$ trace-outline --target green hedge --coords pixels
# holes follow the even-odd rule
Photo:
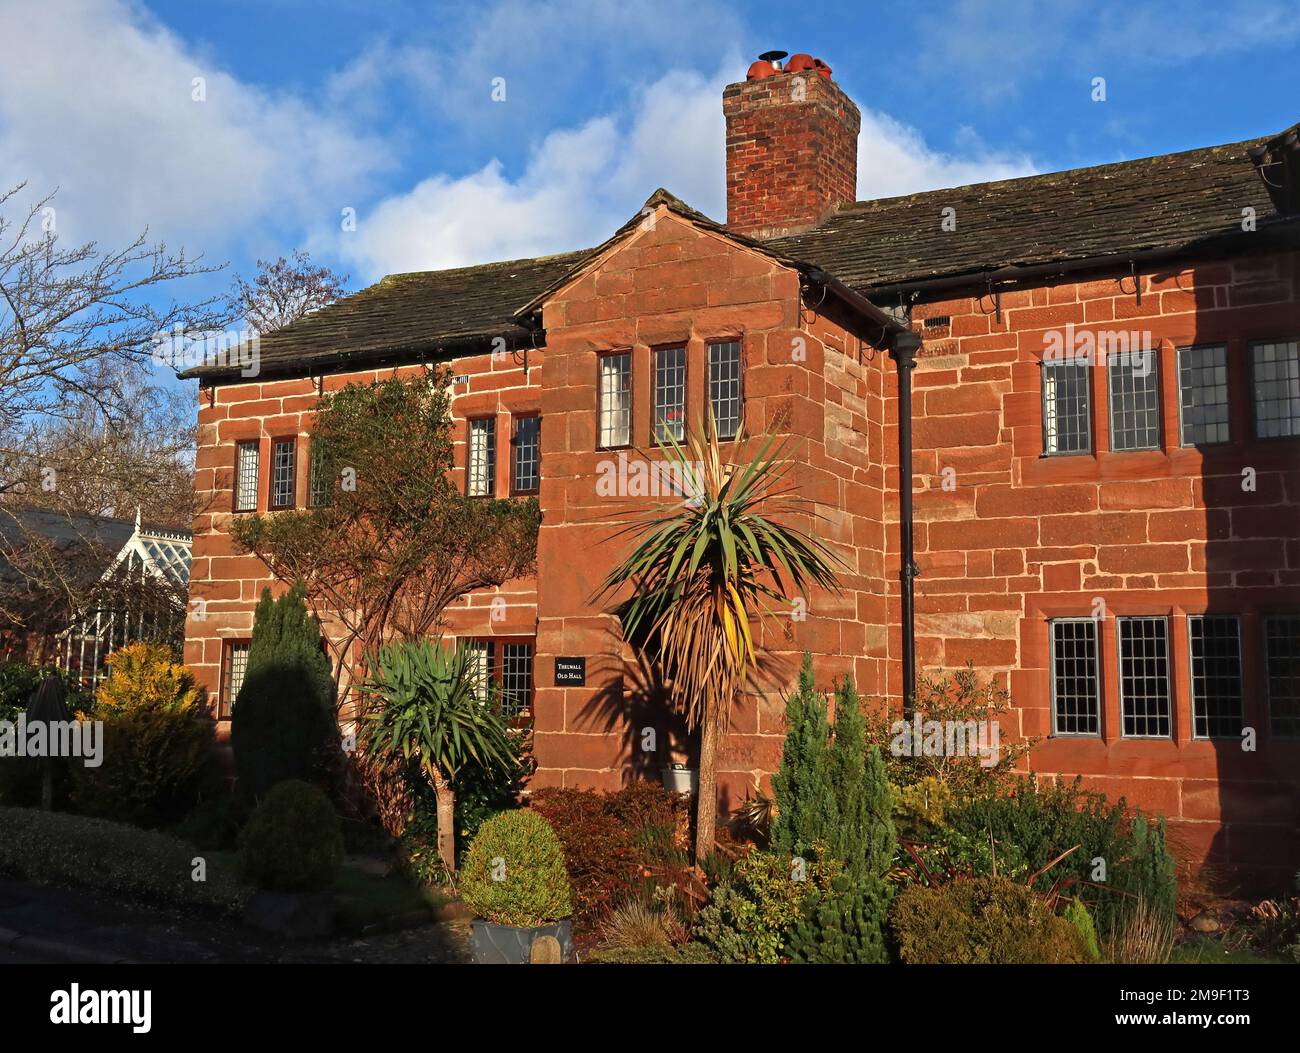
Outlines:
[[[168,835],[102,819],[0,806],[0,873],[39,884],[85,887],[121,895],[138,901],[200,908],[238,915],[253,890],[239,882],[218,857],[206,855],[206,881],[195,881],[192,876],[197,851],[191,844]]]

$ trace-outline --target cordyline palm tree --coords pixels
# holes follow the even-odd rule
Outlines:
[[[779,607],[789,610],[793,592],[806,597],[810,585],[837,589],[833,566],[842,562],[818,541],[797,528],[775,521],[771,515],[797,510],[788,489],[777,489],[789,463],[780,459],[785,447],[771,435],[747,464],[723,461],[710,415],[707,437],[691,435],[684,446],[666,436],[668,474],[689,481],[687,499],[666,513],[660,510],[624,530],[640,537],[628,557],[609,574],[598,593],[605,597],[630,584],[633,594],[616,607],[627,640],[655,656],[676,705],[685,714],[689,728],[701,732],[695,853],[698,864],[713,849],[716,819],[716,756],[718,743],[749,670],[758,668],[752,623]],[[734,449],[740,450],[744,436],[737,433]]]
[[[473,654],[465,647],[446,648],[439,642],[424,640],[391,644],[380,648],[368,664],[371,674],[364,682],[364,689],[378,704],[367,714],[363,730],[367,748],[380,758],[417,760],[436,795],[439,856],[450,871],[455,867],[454,811],[456,775],[469,765],[507,770],[513,761],[505,720],[491,698],[483,695]]]

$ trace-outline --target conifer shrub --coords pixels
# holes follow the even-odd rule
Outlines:
[[[803,964],[887,964],[890,960],[887,936],[887,921],[894,890],[875,875],[853,881],[847,874],[833,878],[829,892],[814,892],[805,904],[802,918],[795,926],[786,943],[791,962]]]
[[[97,689],[95,719],[103,721],[102,763],[89,768],[76,758],[66,766],[71,781],[70,798],[73,809],[83,814],[150,828],[177,821],[194,806],[205,783],[214,776],[213,725],[205,710],[205,693],[185,666],[175,661],[171,649],[161,644],[135,643],[113,652],[107,659],[109,674]]]
[[[953,881],[938,886],[911,885],[895,896],[889,916],[901,961],[906,964],[1078,964],[1091,960],[1082,934],[1070,920],[1054,915],[1045,900],[1031,889],[1004,878],[984,877]]]
[[[828,704],[824,695],[815,689],[811,654],[805,653],[796,689],[787,697],[785,717],[786,731],[780,768],[772,777],[776,814],[772,822],[770,839],[772,850],[800,855],[809,851],[815,843],[827,843],[837,820],[837,811],[830,767]]]
[[[283,780],[298,779],[331,788],[340,758],[340,737],[334,709],[334,687],[328,660],[322,649],[320,624],[307,611],[301,586],[296,585],[276,601],[265,589],[256,609],[245,677],[232,714],[231,739],[241,796],[254,802]]]
[[[843,870],[843,877],[828,888],[816,890],[804,904],[801,916],[790,937],[789,956],[800,961],[880,962],[887,960],[885,928],[892,891],[882,880],[892,866],[897,849],[891,789],[880,749],[867,743],[867,723],[854,685],[847,675],[837,687],[833,736],[827,721],[826,701],[813,686],[810,656],[806,655],[798,686],[787,702],[787,735],[780,771],[772,778],[778,813],[773,823],[773,845],[787,852],[813,854]]]
[[[569,917],[572,912],[571,890],[560,840],[546,819],[535,811],[522,809],[498,814],[484,823],[471,844],[459,873],[459,889],[463,902],[479,917],[498,924],[526,928],[534,928]]]
[[[794,854],[806,854],[815,850],[839,861],[852,877],[884,876],[893,862],[897,846],[892,814],[893,800],[884,762],[877,747],[867,745],[867,723],[851,679],[846,677],[836,687],[836,709],[833,733],[827,719],[827,701],[813,686],[811,656],[806,654],[797,689],[787,700],[787,732],[780,769],[772,778],[777,813],[772,825],[772,848]]]
[[[239,857],[243,875],[261,888],[288,891],[324,889],[333,881],[343,861],[344,847],[339,820],[328,797],[317,787],[299,780],[287,780],[273,787],[258,804],[239,836]]]

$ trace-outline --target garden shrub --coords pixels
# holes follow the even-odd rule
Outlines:
[[[1086,905],[1077,898],[1071,900],[1064,911],[1062,916],[1074,926],[1079,934],[1089,961],[1095,962],[1101,960],[1101,952],[1096,930],[1092,917]]]
[[[1027,877],[1073,846],[1081,846],[1038,879],[1035,886],[1043,890],[1063,881],[1088,904],[1100,936],[1108,938],[1126,912],[1142,899],[1157,916],[1173,921],[1176,891],[1175,864],[1165,845],[1164,823],[1128,816],[1123,798],[1111,805],[1103,795],[1083,790],[1081,780],[1042,788],[1032,776],[1010,790],[979,797],[948,813],[946,840],[967,845],[973,856],[981,857],[965,872],[989,873],[993,864],[982,846],[996,846],[998,874]],[[1104,861],[1104,881],[1095,865],[1094,860]]]
[[[190,710],[202,705],[206,698],[204,690],[196,683],[191,672],[177,660],[174,651],[165,644],[138,642],[122,647],[110,654],[107,660],[108,675],[99,685],[96,692],[96,715],[106,719],[114,715],[145,709]]]
[[[455,777],[455,813],[456,857],[461,858],[484,821],[498,813],[518,807],[521,793],[533,768],[530,735],[511,730],[506,737],[512,754],[510,766],[504,771],[495,767],[468,765]],[[438,853],[437,838],[438,830],[435,791],[416,763],[404,766],[400,776],[410,801],[400,836],[406,868],[418,881],[438,884],[446,879],[446,872]]]
[[[264,588],[254,613],[254,629],[250,640],[244,684],[250,675],[267,666],[286,665],[298,667],[310,682],[313,693],[329,708],[333,708],[336,693],[329,659],[322,645],[323,636],[319,621],[306,609],[306,589],[301,582],[296,582],[278,599],[273,598],[269,588]]]
[[[0,663],[0,720],[15,721],[20,714],[24,713],[31,697],[45,673],[40,667],[20,662]]]
[[[243,874],[262,888],[280,890],[312,890],[327,887],[336,876],[343,859],[343,840],[338,818],[328,797],[317,787],[299,780],[287,780],[272,788],[254,810],[239,836],[239,855]]]
[[[64,681],[68,687],[67,705],[74,712],[90,712],[95,704],[93,698],[81,689],[79,683],[64,671],[52,666],[44,667],[22,662],[1,662],[0,667],[0,720],[16,720],[19,714],[25,712],[33,694],[43,679],[56,678]]]
[[[328,707],[300,666],[289,664],[269,664],[246,676],[232,719],[231,742],[238,779],[238,791],[248,801],[257,801],[281,781],[298,780],[325,787],[332,786],[340,750],[340,737],[333,710]]]
[[[479,917],[498,924],[526,928],[536,927],[569,917],[572,911],[572,898],[563,849],[555,831],[541,814],[530,810],[516,810],[502,813],[486,821],[472,842],[459,873],[459,890],[464,903]]]
[[[780,769],[773,777],[777,814],[772,826],[772,846],[780,851],[807,855],[815,850],[841,862],[847,874],[855,880],[883,877],[892,864],[897,847],[892,815],[893,805],[885,765],[877,747],[866,744],[867,723],[851,679],[846,676],[836,689],[836,709],[833,739],[828,725],[826,699],[813,687],[811,659],[806,653],[798,687],[787,701],[787,732]]]
[[[802,862],[803,880],[796,880],[796,858],[785,852],[750,850],[735,864],[731,880],[715,888],[708,904],[696,913],[693,934],[719,961],[728,964],[777,964],[789,955],[788,944],[795,929],[803,919],[809,903],[814,896],[831,891],[833,879],[841,872],[839,863],[814,859]]]
[[[894,788],[894,816],[896,829],[899,837],[908,841],[925,841],[938,829],[943,827],[946,813],[956,802],[956,797],[949,785],[935,776],[927,776],[913,783]]]
[[[207,858],[205,880],[194,881],[194,846],[171,835],[114,822],[63,813],[0,807],[0,873],[20,880],[63,887],[84,887],[147,903],[179,905],[239,915],[252,890],[226,868],[218,857]]]
[[[279,782],[296,779],[331,788],[341,758],[339,729],[334,709],[334,688],[328,660],[322,650],[320,625],[308,613],[298,585],[275,601],[266,589],[256,609],[245,677],[232,714],[231,741],[238,778],[238,790],[246,800],[257,801]]]
[[[213,775],[213,726],[205,709],[205,693],[185,666],[175,661],[171,649],[161,644],[135,643],[113,652],[107,659],[109,674],[97,691],[95,719],[103,721],[102,764],[91,768],[74,758],[69,764],[72,808],[84,814],[152,828],[179,820],[194,806],[205,781]]]
[[[1088,952],[1078,929],[1067,919],[1054,915],[1044,899],[1027,887],[999,877],[982,877],[955,881],[934,887],[911,885],[896,895],[890,911],[890,920],[901,960],[906,964],[1052,964],[1087,962]]]
[[[912,756],[890,748],[896,742],[896,717],[882,705],[869,722],[868,741],[881,749],[891,786],[905,787],[929,777],[944,783],[958,801],[984,795],[1011,784],[1019,778],[1016,770],[1018,762],[1036,743],[1037,739],[1013,739],[1012,735],[1001,736],[996,764],[986,765],[979,756]],[[983,679],[969,662],[963,669],[918,678],[915,712],[921,721],[993,723],[1004,720],[1011,712],[1010,694],[997,679]]]
[[[237,845],[239,831],[247,818],[247,813],[238,800],[225,787],[214,786],[171,831],[201,849],[221,851],[234,849]]]
[[[805,905],[803,918],[796,924],[787,941],[788,954],[793,962],[812,964],[886,964],[890,961],[887,936],[888,913],[893,894],[893,888],[877,876],[855,879],[842,873],[832,880],[829,891],[812,893]]]
[[[836,804],[830,769],[828,703],[824,695],[815,689],[811,653],[805,653],[796,690],[786,699],[785,718],[786,731],[781,763],[772,780],[776,811],[771,830],[771,846],[775,851],[799,854],[807,852],[814,843],[824,842],[836,819]]]
[[[574,896],[574,921],[581,928],[594,928],[610,909],[620,905],[642,886],[646,871],[670,871],[684,862],[676,845],[678,799],[659,785],[636,781],[615,792],[602,794],[575,789],[543,788],[531,794],[530,808],[546,818],[561,841]]]

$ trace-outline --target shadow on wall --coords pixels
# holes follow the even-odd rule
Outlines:
[[[1162,399],[1174,425],[1172,458],[1188,460],[1204,549],[1190,545],[1190,572],[1203,574],[1203,593],[1173,604],[1168,626],[1173,695],[1191,704],[1173,707],[1173,737],[1188,759],[1181,788],[1182,821],[1174,833],[1213,873],[1225,867],[1235,882],[1251,876],[1288,886],[1300,863],[1300,379],[1300,256],[1294,252],[1236,258],[1191,269],[1196,306],[1195,331],[1189,343],[1172,349],[1171,395]],[[1158,562],[1165,539],[1178,537],[1176,513],[1150,513],[1147,546]],[[1213,838],[1196,837],[1198,822],[1219,820]],[[1133,639],[1146,628],[1137,620],[1120,629]]]
[[[698,735],[688,732],[685,717],[674,711],[671,695],[655,665],[645,653],[625,646],[622,676],[613,677],[585,704],[582,711],[583,723],[621,740],[620,755],[623,759],[623,783],[661,780],[664,769],[676,760],[694,769],[698,764]]]

